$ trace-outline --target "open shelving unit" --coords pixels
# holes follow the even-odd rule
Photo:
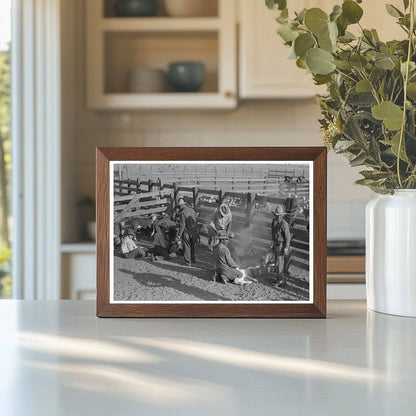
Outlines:
[[[218,0],[218,16],[184,18],[163,16],[134,18],[126,17],[114,17],[107,1],[87,0],[87,104],[90,109],[204,109],[234,108],[237,104],[236,39],[236,19],[235,2],[228,0]],[[168,89],[161,93],[132,93],[127,91],[127,80],[129,72],[138,68],[162,69],[167,72],[169,64],[175,61],[194,61],[203,62],[206,70],[206,78],[201,91],[193,93],[177,93]]]

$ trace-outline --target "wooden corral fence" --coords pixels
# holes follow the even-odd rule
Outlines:
[[[246,255],[252,253],[262,254],[270,248],[271,242],[271,225],[273,218],[273,211],[276,204],[285,205],[286,199],[262,195],[253,191],[241,192],[230,190],[218,190],[199,187],[182,186],[177,183],[169,184],[164,184],[160,181],[155,182],[151,180],[146,182],[120,181],[116,180],[114,196],[114,221],[126,221],[140,216],[144,217],[164,212],[169,208],[172,213],[178,199],[182,198],[196,210],[201,231],[201,235],[206,236],[204,230],[211,221],[215,211],[223,201],[228,201],[233,215],[232,229],[236,237],[233,241],[239,253]],[[309,242],[308,219],[297,216],[291,227],[292,239],[289,257],[289,263],[304,270],[309,270]],[[303,187],[302,194],[307,190],[309,193],[309,185]]]
[[[243,192],[249,191],[264,194],[274,193],[279,192],[283,179],[280,180],[267,178],[267,175],[261,175],[254,176],[249,179],[245,176],[240,175],[224,176],[215,176],[212,174],[195,176],[187,175],[178,180],[170,175],[160,175],[156,178],[151,178],[145,181],[138,179],[114,179],[115,191],[117,195],[124,195],[141,191],[146,191],[150,192],[155,187],[159,189],[167,184],[175,183],[179,186],[188,187],[194,187],[217,190]]]
[[[305,181],[295,182],[284,182],[280,184],[280,191],[286,194],[287,194],[291,193],[296,195],[297,197],[304,196],[306,197],[309,196],[310,189],[309,188],[309,182]]]

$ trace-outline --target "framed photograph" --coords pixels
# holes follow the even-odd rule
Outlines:
[[[326,314],[326,147],[243,147],[239,148],[97,148],[97,317],[288,317],[324,318]]]

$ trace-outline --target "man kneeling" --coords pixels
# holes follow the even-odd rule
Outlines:
[[[225,283],[230,282],[241,285],[245,283],[249,284],[253,282],[247,278],[244,270],[240,270],[238,265],[232,257],[230,251],[226,245],[229,239],[229,234],[225,231],[220,231],[214,239],[213,242],[213,249],[215,273],[214,281]]]

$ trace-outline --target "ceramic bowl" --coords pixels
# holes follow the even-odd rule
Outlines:
[[[123,17],[146,17],[155,16],[157,13],[158,4],[158,0],[117,0],[115,4],[115,12],[116,16]]]
[[[134,70],[129,73],[128,82],[128,91],[135,93],[159,93],[167,91],[167,76],[165,71],[159,69],[143,68],[139,68]]]
[[[174,62],[169,65],[169,80],[172,87],[176,92],[196,92],[200,90],[204,82],[205,78],[205,68],[203,63],[197,62],[187,62]]]

